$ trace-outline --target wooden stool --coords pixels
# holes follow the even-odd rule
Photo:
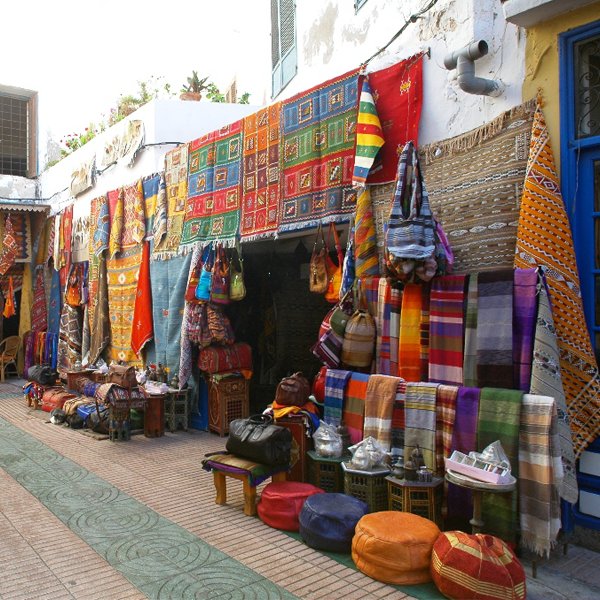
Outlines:
[[[257,515],[256,504],[256,487],[261,483],[269,478],[273,481],[285,481],[288,465],[281,465],[271,466],[258,463],[230,454],[216,454],[205,458],[202,462],[204,470],[213,471],[213,479],[216,492],[215,504],[225,505],[227,500],[226,479],[228,477],[243,481],[244,513],[249,516]]]

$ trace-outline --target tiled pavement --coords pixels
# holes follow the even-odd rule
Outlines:
[[[191,430],[150,439],[138,434],[128,442],[108,442],[48,422],[48,414],[27,408],[21,394],[20,382],[14,380],[0,385],[0,599],[46,599],[231,598],[275,599],[280,598],[442,598],[430,585],[399,589],[375,581],[242,513],[241,483],[228,484],[228,506],[215,506],[212,476],[199,468],[203,454],[224,448],[224,440],[213,434]],[[600,597],[599,554],[579,547],[570,547],[566,558],[559,552],[538,567],[538,579],[528,578],[528,597],[534,600],[568,598],[587,600]]]

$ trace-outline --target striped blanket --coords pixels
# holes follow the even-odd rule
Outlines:
[[[327,369],[325,383],[325,391],[323,419],[328,423],[332,425],[338,425],[342,422],[345,389],[351,375],[351,371],[343,370]]]
[[[390,284],[387,278],[381,278],[379,282],[377,316],[376,349],[375,372],[384,375],[397,375],[391,372],[390,355],[391,351],[390,344],[391,295],[391,289]]]
[[[365,404],[364,429],[364,438],[371,436],[376,439],[385,450],[389,451],[391,447],[391,441],[392,419],[397,390],[400,381],[398,377],[376,374],[370,376],[367,385]]]
[[[463,385],[470,387],[477,387],[477,321],[478,299],[478,273],[473,273],[469,275],[469,279],[465,313],[465,335],[464,346],[463,369]]]
[[[561,524],[558,487],[562,478],[562,466],[558,444],[556,403],[552,397],[526,394],[522,398],[518,455],[519,463],[519,504],[522,545],[537,554],[547,557],[555,544]]]
[[[406,388],[405,414],[406,422],[404,456],[406,461],[410,456],[412,451],[418,446],[422,452],[425,464],[432,472],[436,472],[436,394],[439,383],[416,383],[408,382]]]
[[[480,398],[479,413],[477,425],[477,449],[482,452],[491,442],[500,441],[510,463],[512,475],[519,478],[518,448],[522,392],[517,390],[505,389],[482,388]],[[483,519],[490,533],[499,537],[509,543],[516,543],[518,530],[517,493],[510,494],[488,494],[483,497]]]
[[[435,278],[432,282],[430,301],[430,335],[429,358],[429,381],[435,381],[452,385],[463,385],[463,349],[464,327],[463,314],[464,294],[466,275],[447,275]]]
[[[451,456],[452,443],[456,417],[456,405],[459,388],[457,386],[441,385],[437,388],[436,405],[436,457],[437,473],[441,474],[445,472],[445,467],[444,458]]]
[[[346,388],[343,410],[343,420],[349,431],[351,442],[354,445],[363,439],[364,415],[367,386],[369,379],[369,375],[355,372],[352,372]]]
[[[479,273],[478,280],[477,350],[478,366],[478,387],[490,387],[511,389],[513,385],[513,269]]]
[[[421,285],[410,283],[405,286],[402,298],[402,307],[400,315],[399,346],[398,350],[399,374],[405,381],[416,382],[421,381],[421,317],[422,295]]]
[[[523,269],[517,268],[514,272],[514,298],[513,302],[514,314],[513,356],[514,370],[514,387],[528,393],[530,386],[534,335],[537,311],[537,288],[538,280],[537,269]]]

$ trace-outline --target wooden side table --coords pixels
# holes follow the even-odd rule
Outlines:
[[[385,478],[388,484],[388,506],[389,510],[397,510],[418,515],[433,521],[441,528],[441,509],[443,489],[443,477],[433,477],[432,482],[424,482],[399,479],[390,475]]]
[[[228,434],[230,422],[235,419],[245,418],[249,417],[249,384],[241,374],[232,373],[225,375],[217,376],[213,375],[208,380],[208,428],[222,436]]]
[[[472,525],[472,533],[481,533],[483,529],[484,525],[482,517],[482,496],[484,492],[491,493],[512,493],[516,487],[516,480],[512,475],[510,483],[503,484],[494,484],[476,480],[447,469],[445,477],[447,481],[464,488],[472,490],[473,506],[473,516],[469,523]]]

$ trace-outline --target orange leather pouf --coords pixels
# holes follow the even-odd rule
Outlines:
[[[440,534],[440,530],[434,522],[414,514],[397,511],[382,511],[364,515],[357,524],[352,543],[352,558],[358,569],[374,579],[387,583],[413,585],[431,581],[430,564],[433,544]]]
[[[273,528],[290,531],[299,531],[299,515],[306,499],[312,495],[325,493],[325,491],[311,484],[292,481],[284,481],[282,482],[272,482],[266,485],[262,492],[257,507],[258,515],[262,521]]]
[[[526,596],[526,577],[523,567],[513,552],[505,542],[494,536],[482,534],[468,534],[461,531],[449,531],[441,534],[433,547],[431,566],[431,572],[434,583],[446,597],[457,600],[524,600]]]

